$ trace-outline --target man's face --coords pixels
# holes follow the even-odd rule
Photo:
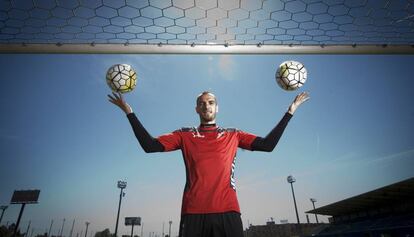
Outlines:
[[[215,96],[211,94],[203,94],[198,100],[197,102],[196,111],[199,115],[201,123],[215,123],[216,114],[218,111],[218,105],[217,107]]]

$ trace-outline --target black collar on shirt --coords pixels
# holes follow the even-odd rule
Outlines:
[[[201,132],[202,131],[208,132],[211,131],[216,131],[218,127],[217,126],[216,124],[200,124],[199,128]]]
[[[200,124],[201,129],[202,128],[205,128],[216,127],[216,126],[215,122],[214,124]]]

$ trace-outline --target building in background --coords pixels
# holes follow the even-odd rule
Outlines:
[[[316,236],[362,236],[373,237],[402,236],[406,237],[410,236],[414,236],[414,177],[406,180],[365,193],[325,206],[305,212],[315,214],[332,216],[329,219],[330,225],[319,232]]]
[[[414,236],[414,177],[406,180],[396,183],[343,200],[305,212],[309,214],[325,215],[330,216],[328,224],[321,223],[291,224],[284,222],[280,224],[276,224],[273,220],[266,223],[266,225],[249,226],[245,231],[245,237],[277,237],[298,236],[351,237],[389,237],[393,236],[410,237]]]
[[[329,224],[323,223],[308,223],[304,224],[304,223],[300,224],[294,223],[286,223],[286,220],[281,220],[281,224],[276,224],[273,220],[267,221],[266,225],[250,225],[249,228],[244,231],[244,237],[280,237],[303,236],[311,236],[319,232],[329,226]]]

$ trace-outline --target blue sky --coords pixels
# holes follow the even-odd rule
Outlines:
[[[125,96],[148,131],[154,136],[169,132],[183,126],[198,125],[198,118],[194,110],[196,97],[201,91],[210,90],[217,94],[220,111],[217,119],[220,126],[235,127],[264,137],[278,122],[297,93],[308,90],[311,99],[300,108],[290,122],[276,149],[271,153],[239,151],[235,175],[244,226],[248,224],[264,224],[271,216],[277,221],[287,218],[291,223],[296,221],[290,187],[286,181],[288,175],[294,175],[297,181],[294,185],[301,221],[307,221],[304,212],[313,208],[309,198],[317,198],[316,206],[322,206],[414,176],[414,146],[412,93],[414,86],[412,75],[413,56],[389,55],[103,55],[11,55],[1,54],[0,59],[0,76],[2,92],[0,100],[0,205],[8,205],[14,190],[41,189],[39,204],[26,206],[20,227],[26,229],[30,219],[35,233],[45,232],[54,219],[52,234],[58,234],[65,217],[64,235],[68,235],[72,221],[76,218],[75,233],[79,233],[85,228],[84,221],[90,221],[89,232],[100,231],[107,227],[114,231],[119,191],[116,187],[117,180],[125,179],[128,184],[122,206],[119,233],[127,235],[131,231],[122,224],[124,216],[141,216],[144,223],[144,236],[151,232],[161,234],[163,222],[173,221],[172,232],[177,234],[182,191],[185,181],[185,171],[180,152],[147,154],[139,147],[124,113],[108,102],[106,95],[111,92],[105,81],[105,72],[112,64],[123,63],[131,64],[138,74],[137,88]],[[274,75],[278,65],[285,60],[295,60],[304,63],[308,71],[308,82],[296,92],[285,92],[276,85]],[[7,210],[1,224],[16,221],[20,205],[11,205]],[[327,217],[319,218],[326,222]]]

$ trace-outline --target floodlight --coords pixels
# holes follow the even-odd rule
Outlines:
[[[125,187],[126,189],[127,183],[126,181],[118,181],[118,188],[124,189]]]
[[[314,204],[317,200],[314,198],[310,198],[310,202],[311,201],[313,205],[313,209],[315,210],[315,204]],[[319,223],[318,218],[316,212],[315,214],[315,218],[317,223]]]
[[[91,222],[86,221],[85,224],[86,226],[85,237],[87,237],[88,227],[90,223]]]
[[[125,189],[127,185],[127,182],[125,181],[120,180],[119,179],[117,187],[121,189],[120,194],[118,209],[117,217],[116,220],[115,233],[115,237],[117,237],[118,227],[119,218],[121,205],[122,197],[125,196],[125,192],[124,194],[123,189]]]
[[[287,178],[287,182],[289,183],[293,183],[297,180],[291,175],[290,174]]]
[[[288,183],[292,184],[291,185],[291,188],[293,197],[295,210],[297,219],[297,223],[300,224],[300,223],[297,207],[295,197],[293,186],[293,183],[297,180],[291,175],[290,174],[287,178]]]
[[[169,224],[169,237],[171,237],[171,228],[172,222],[170,219]]]

